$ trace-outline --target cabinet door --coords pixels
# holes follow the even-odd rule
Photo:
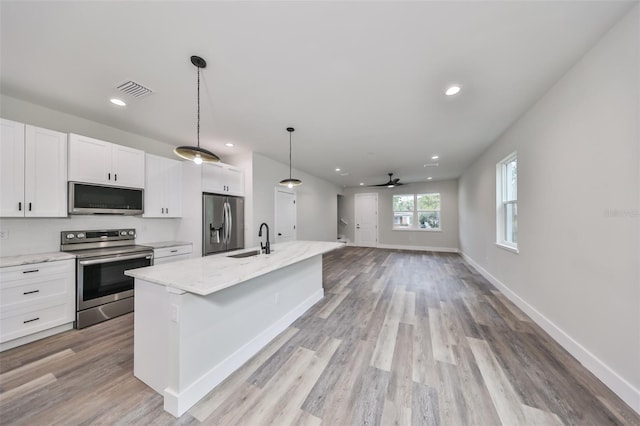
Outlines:
[[[25,124],[3,119],[0,122],[1,130],[0,141],[0,216],[5,217],[20,217],[24,216],[24,138]]]
[[[68,177],[70,181],[105,184],[114,184],[111,169],[111,143],[83,136],[73,134],[69,134],[69,160]]]
[[[139,188],[144,188],[145,180],[145,156],[144,151],[119,145],[112,144],[112,185]]]
[[[224,166],[222,163],[207,163],[201,165],[202,169],[202,188],[203,192],[217,193],[221,194],[225,192],[224,176],[223,172]]]
[[[166,158],[166,171],[165,204],[165,216],[175,218],[182,217],[182,170],[183,162]]]
[[[236,167],[230,166],[225,166],[224,175],[224,180],[226,185],[225,192],[231,195],[235,195],[244,196],[244,173],[242,169]]]
[[[145,158],[146,162],[145,167],[144,211],[143,217],[164,217],[166,176],[165,164],[162,157],[146,154]]]
[[[25,217],[67,217],[67,134],[27,125],[25,135]]]

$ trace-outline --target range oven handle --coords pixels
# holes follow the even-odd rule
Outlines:
[[[95,259],[87,260],[83,260],[79,261],[79,265],[85,266],[112,262],[124,260],[138,259],[140,258],[153,259],[153,254],[143,254],[131,255],[123,256],[119,256],[104,258]]]

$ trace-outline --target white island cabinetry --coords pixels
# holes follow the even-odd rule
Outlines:
[[[322,254],[341,247],[340,243],[326,242],[297,241],[275,244],[271,254],[234,259],[225,254],[192,259],[128,271],[126,275],[135,276],[134,375],[164,396],[164,409],[176,417],[182,414],[255,354],[300,316],[323,297],[322,278]]]

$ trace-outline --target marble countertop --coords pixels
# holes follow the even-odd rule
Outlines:
[[[139,245],[150,247],[154,249],[158,249],[172,247],[183,246],[188,245],[192,245],[192,243],[190,242],[176,241],[164,241],[160,242],[156,242],[136,243]]]
[[[17,266],[37,263],[58,261],[71,259],[75,259],[75,255],[64,252],[50,252],[46,253],[40,253],[0,257],[0,267],[4,267]]]
[[[268,255],[264,254],[243,258],[230,258],[228,255],[256,250],[257,248],[247,249],[205,257],[196,258],[126,271],[126,275],[154,283],[171,287],[188,292],[200,295],[208,295],[221,290],[318,255],[343,247],[343,243],[316,241],[294,241],[284,243],[272,244],[272,252]]]

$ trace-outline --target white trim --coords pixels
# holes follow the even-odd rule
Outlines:
[[[513,246],[507,243],[495,242],[496,246],[500,248],[516,254],[519,254],[519,249],[516,247],[518,246]]]
[[[405,232],[409,231],[422,232],[442,232],[444,231],[440,228],[435,229],[423,228],[405,228],[396,227],[392,228],[392,231],[398,231]]]
[[[7,350],[48,337],[66,331],[73,329],[73,322],[65,324],[24,336],[7,341],[0,344],[0,352]]]
[[[441,247],[418,246],[404,245],[380,244],[378,244],[378,248],[389,249],[405,250],[420,251],[441,252],[454,253],[459,253],[459,248]]]
[[[169,387],[164,389],[164,409],[175,417],[179,417],[195,404],[216,386],[229,376],[263,348],[310,308],[324,297],[324,290],[321,288],[254,338],[241,347],[194,382],[187,388],[179,393]]]
[[[523,311],[558,343],[573,356],[586,368],[598,378],[635,411],[640,414],[640,391],[613,370],[559,327],[523,299],[516,293],[492,275],[466,254],[460,250],[462,257],[512,302]]]

